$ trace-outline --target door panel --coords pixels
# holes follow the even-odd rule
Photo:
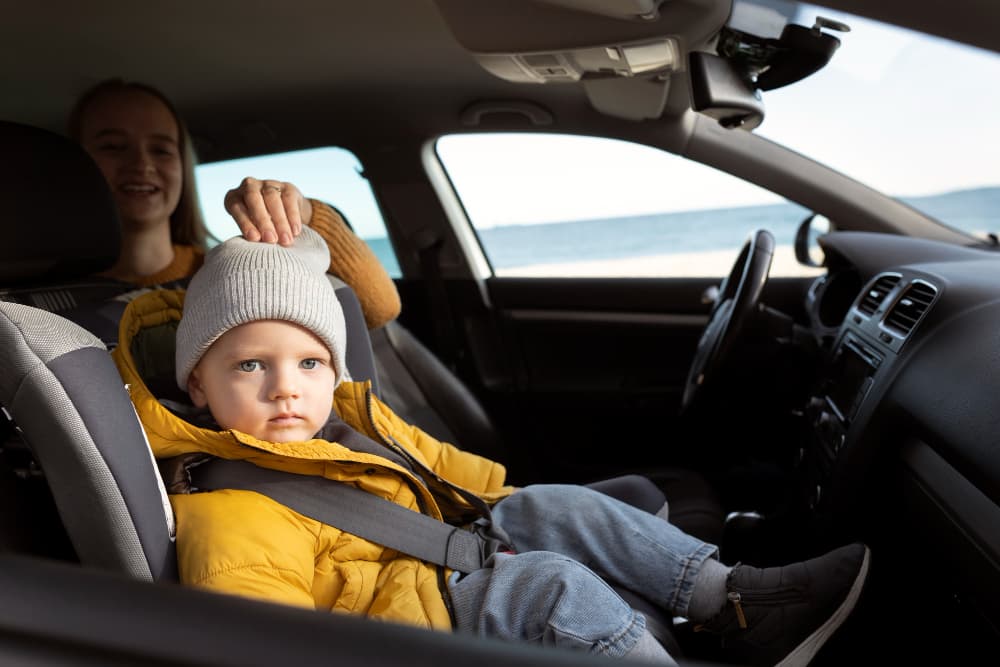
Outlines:
[[[519,481],[588,481],[626,470],[640,470],[690,461],[697,452],[690,425],[678,414],[683,386],[698,339],[707,320],[708,307],[701,296],[720,279],[493,278],[487,281],[488,306],[470,286],[448,285],[449,309],[465,338],[464,363],[456,364],[465,380],[483,400],[511,448]],[[768,305],[800,318],[809,279],[773,279],[766,288],[764,301]],[[434,324],[411,316],[406,324],[433,338]],[[408,301],[403,313],[415,314]]]

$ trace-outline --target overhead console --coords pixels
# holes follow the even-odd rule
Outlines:
[[[501,57],[524,60],[527,55],[551,55],[565,62],[575,62],[574,71],[582,78],[592,76],[628,76],[633,73],[672,69],[677,63],[662,62],[658,67],[641,46],[671,40],[686,51],[692,48],[709,47],[727,20],[731,8],[729,0],[604,0],[504,0],[434,0],[457,41],[481,62]],[[510,76],[512,81],[535,82],[550,78],[549,72],[533,72]],[[595,49],[612,49],[618,53],[596,54]],[[635,58],[633,65],[616,58]]]
[[[692,109],[716,119],[727,128],[753,129],[762,122],[765,113],[759,92],[793,83],[825,66],[841,42],[827,30],[846,31],[847,26],[819,17],[802,17],[806,25],[795,24],[790,8],[759,0],[576,0],[434,0],[457,41],[491,74],[517,84],[574,84],[582,86],[592,106],[602,113],[631,120],[658,119],[665,111],[672,86],[680,88],[678,95],[683,101],[674,109]],[[676,73],[684,73],[689,81],[674,82]]]
[[[686,54],[693,49],[710,49],[731,10],[730,0],[504,0],[436,0],[437,6],[458,42],[489,72],[513,83],[538,84],[571,83],[582,85],[592,105],[601,112],[633,120],[655,118],[663,114],[673,73],[687,70]]]

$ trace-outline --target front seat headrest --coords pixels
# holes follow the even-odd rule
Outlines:
[[[0,202],[0,285],[12,285],[87,277],[111,267],[119,255],[121,227],[116,204],[104,177],[89,155],[75,142],[59,134],[18,123],[0,121]]]

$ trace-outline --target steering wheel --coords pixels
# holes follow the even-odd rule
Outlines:
[[[704,388],[711,378],[715,377],[728,360],[734,347],[759,304],[762,291],[767,280],[774,253],[775,242],[772,234],[763,228],[751,233],[744,245],[730,273],[721,284],[718,295],[709,313],[709,320],[700,338],[692,364],[689,370],[682,398],[682,411],[688,411],[704,394]]]

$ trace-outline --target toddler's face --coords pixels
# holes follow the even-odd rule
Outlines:
[[[280,442],[300,441],[312,438],[326,422],[331,412],[335,381],[331,352],[319,338],[301,326],[284,321],[266,320],[244,324],[228,331],[209,348],[190,375],[187,389],[197,407],[207,406],[222,429],[235,429],[267,441]]]

